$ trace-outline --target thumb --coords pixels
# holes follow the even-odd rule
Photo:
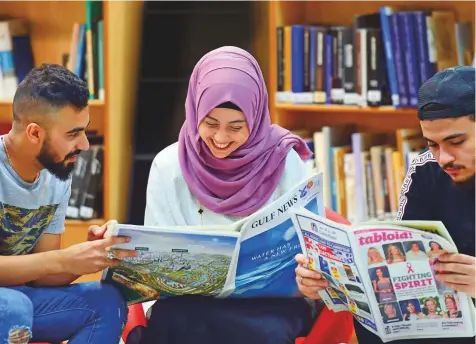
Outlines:
[[[105,248],[116,245],[129,242],[130,240],[130,238],[129,237],[121,236],[109,236],[97,241],[98,246],[102,248]]]
[[[111,235],[112,229],[112,227],[117,224],[118,224],[118,221],[116,220],[109,220],[105,225],[104,237],[109,237],[113,235]]]
[[[100,235],[102,234],[104,230],[99,226],[98,225],[94,225],[92,228],[92,231],[94,235]]]

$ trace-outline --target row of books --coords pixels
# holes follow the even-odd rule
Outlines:
[[[319,130],[312,133],[305,130],[298,130],[294,132],[307,140],[309,146],[314,152],[314,160],[309,162],[312,168],[323,173],[324,204],[347,218],[353,223],[372,220],[384,220],[393,219],[397,212],[401,186],[411,161],[427,147],[419,128],[404,128],[393,131],[372,133],[368,132],[358,132],[354,125],[337,125],[335,126],[324,126]]]
[[[87,0],[85,4],[86,8],[86,23],[74,23],[73,28],[71,47],[69,53],[63,61],[63,65],[86,81],[90,92],[90,99],[104,99],[104,35],[102,7],[102,1]],[[0,99],[12,100],[19,84],[36,64],[31,42],[31,23],[23,18],[13,18],[0,21]]]
[[[103,212],[103,176],[104,170],[103,166],[104,162],[104,147],[102,143],[102,138],[93,138],[89,140],[91,144],[89,150],[81,152],[76,161],[72,174],[71,194],[67,208],[66,217],[71,219],[88,220],[95,218],[100,218]]]
[[[97,99],[104,100],[105,95],[104,86],[104,32],[103,9],[102,1],[90,0],[85,1],[86,11],[86,23],[74,23],[73,25],[70,51],[63,62],[66,67],[87,82],[91,99]]]
[[[474,53],[471,23],[458,23],[453,11],[445,10],[411,11],[386,6],[380,8],[379,12],[356,16],[352,26],[296,25],[280,26],[276,28],[277,42],[277,80],[276,101],[280,103],[311,104],[342,104],[366,106],[390,105],[396,107],[416,107],[418,88],[436,72],[446,68],[461,65],[469,65],[473,63]]]

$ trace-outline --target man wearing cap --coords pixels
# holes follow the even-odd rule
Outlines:
[[[423,135],[427,141],[429,149],[420,154],[410,166],[402,186],[397,220],[431,220],[443,222],[458,248],[459,254],[442,254],[435,265],[438,280],[449,288],[466,293],[472,297],[474,303],[475,293],[475,142],[475,67],[462,66],[447,69],[436,74],[422,85],[419,91],[418,115]],[[300,265],[296,270],[298,280],[304,276],[305,284],[297,284],[304,295],[311,298],[317,298],[317,290],[326,287],[325,280],[313,278],[311,272],[302,266],[304,256],[300,255],[296,258]],[[392,341],[392,344],[475,344],[475,337],[470,338],[438,338]],[[354,321],[356,335],[359,343],[366,344],[378,344],[383,343],[380,338],[366,329],[356,321]]]
[[[438,273],[436,278],[451,289],[466,293],[475,299],[475,291],[475,163],[475,67],[461,66],[447,69],[436,74],[420,87],[418,97],[418,115],[423,135],[428,144],[429,149],[423,152],[412,162],[402,185],[397,220],[434,220],[443,222],[458,248],[459,254],[446,254],[439,256],[435,268]],[[475,338],[467,338],[435,339],[418,340],[418,343],[428,343],[475,344]],[[382,343],[381,340],[360,326],[356,326],[356,333],[360,343]],[[394,341],[399,344],[416,342],[414,340]]]

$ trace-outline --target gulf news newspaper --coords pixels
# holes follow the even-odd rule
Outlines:
[[[475,308],[469,295],[452,290],[436,279],[434,265],[439,255],[458,251],[442,222],[410,221],[364,223],[353,226],[342,225],[304,210],[300,210],[295,213],[293,221],[298,233],[303,251],[310,260],[309,268],[321,272],[329,283],[329,288],[318,292],[328,308],[337,311],[350,311],[363,326],[380,337],[384,343],[399,339],[458,337],[471,337],[475,335]]]

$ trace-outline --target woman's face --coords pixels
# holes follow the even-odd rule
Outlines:
[[[381,269],[377,269],[376,271],[376,275],[379,277],[383,277],[383,273]]]
[[[425,304],[425,305],[430,313],[434,313],[436,310],[436,306],[432,301],[428,300]]]
[[[376,259],[377,257],[377,253],[375,249],[369,249],[368,252],[368,256],[372,259]]]
[[[399,255],[399,251],[397,247],[392,245],[390,248],[390,250],[391,254],[395,256]]]
[[[233,109],[221,108],[215,108],[204,118],[200,124],[198,129],[200,137],[206,144],[214,156],[218,158],[225,158],[245,143],[250,135],[245,116],[242,112]]]
[[[431,247],[434,251],[435,250],[439,249],[438,244],[437,244],[433,242],[431,243]]]
[[[407,308],[407,309],[409,312],[410,313],[415,313],[415,305],[414,307],[413,303],[408,303]]]
[[[451,298],[446,298],[445,303],[448,310],[452,310],[456,309],[456,305],[455,304]]]

